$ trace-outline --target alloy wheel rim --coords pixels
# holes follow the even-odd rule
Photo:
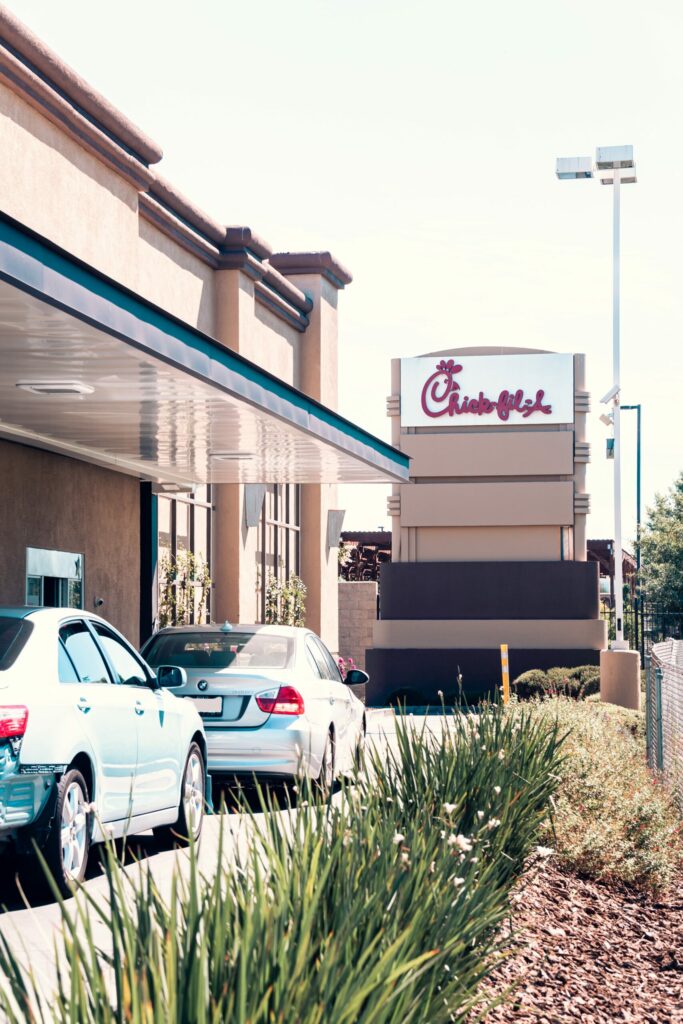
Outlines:
[[[67,788],[62,805],[61,824],[61,843],[62,865],[66,879],[78,879],[83,869],[86,856],[87,844],[88,816],[86,805],[85,796],[79,783],[74,781]]]
[[[195,838],[198,833],[203,813],[204,789],[203,768],[201,759],[197,751],[192,751],[188,760],[185,773],[183,799],[186,823],[191,836]]]
[[[333,782],[333,748],[331,739],[328,738],[325,751],[324,780],[326,788],[331,789]]]

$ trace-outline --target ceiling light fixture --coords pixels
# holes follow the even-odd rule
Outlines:
[[[224,461],[230,461],[249,460],[254,457],[254,453],[250,452],[230,451],[213,451],[209,453],[210,457],[216,459]]]
[[[43,395],[83,395],[94,393],[94,388],[89,385],[76,381],[50,380],[21,380],[16,383],[16,387],[34,394]]]

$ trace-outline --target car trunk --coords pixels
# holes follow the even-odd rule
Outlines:
[[[282,673],[276,678],[267,674],[267,670],[218,670],[213,672],[202,669],[186,669],[188,680],[186,686],[172,691],[179,697],[191,700],[201,715],[206,729],[217,728],[258,728],[270,719],[270,713],[259,708],[255,698],[258,694],[278,689],[282,683]]]

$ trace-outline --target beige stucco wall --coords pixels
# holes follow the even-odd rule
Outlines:
[[[460,430],[455,441],[453,435],[441,433],[413,434],[406,433],[401,438],[401,450],[412,459],[411,479],[431,478],[504,476],[571,475],[573,471],[573,434],[569,430],[534,432],[521,430],[509,433],[495,432],[495,439],[489,431],[472,434]]]
[[[523,526],[572,525],[573,517],[573,481],[549,481],[545,482],[510,482],[413,484],[399,485],[401,508],[400,516],[401,526],[463,527],[478,526]]]
[[[189,252],[141,216],[138,225],[139,237],[137,249],[137,270],[135,288],[137,292],[166,311],[210,335],[214,334],[215,318],[215,301],[214,270],[203,261]]]
[[[137,189],[80,146],[5,85],[0,85],[0,209],[99,270],[134,288],[137,264]]]
[[[553,561],[562,559],[561,528],[556,526],[541,526],[495,527],[471,526],[454,529],[446,527],[419,527],[411,530],[415,537],[406,538],[404,546],[415,545],[415,561]]]
[[[110,621],[134,643],[138,642],[140,602],[140,484],[135,478],[26,446],[0,440],[0,472],[5,498],[0,504],[0,604],[25,604],[26,547],[33,547],[76,552],[84,555],[84,608],[93,612],[95,596],[105,601],[97,611]]]
[[[406,649],[417,648],[458,648],[467,649],[494,648],[504,643],[517,648],[603,649],[607,641],[607,624],[601,620],[378,620],[375,624],[373,646],[380,648]]]

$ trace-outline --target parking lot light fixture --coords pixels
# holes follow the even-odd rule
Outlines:
[[[633,145],[598,147],[596,151],[595,169],[601,184],[613,185],[613,266],[612,283],[613,327],[612,350],[613,376],[612,387],[603,401],[612,403],[614,479],[614,577],[615,601],[615,639],[612,644],[613,650],[628,649],[628,643],[624,640],[623,621],[623,563],[621,509],[620,357],[620,189],[622,184],[636,183],[636,178]],[[585,157],[559,158],[556,165],[556,175],[560,180],[593,177],[593,167],[589,175]]]

